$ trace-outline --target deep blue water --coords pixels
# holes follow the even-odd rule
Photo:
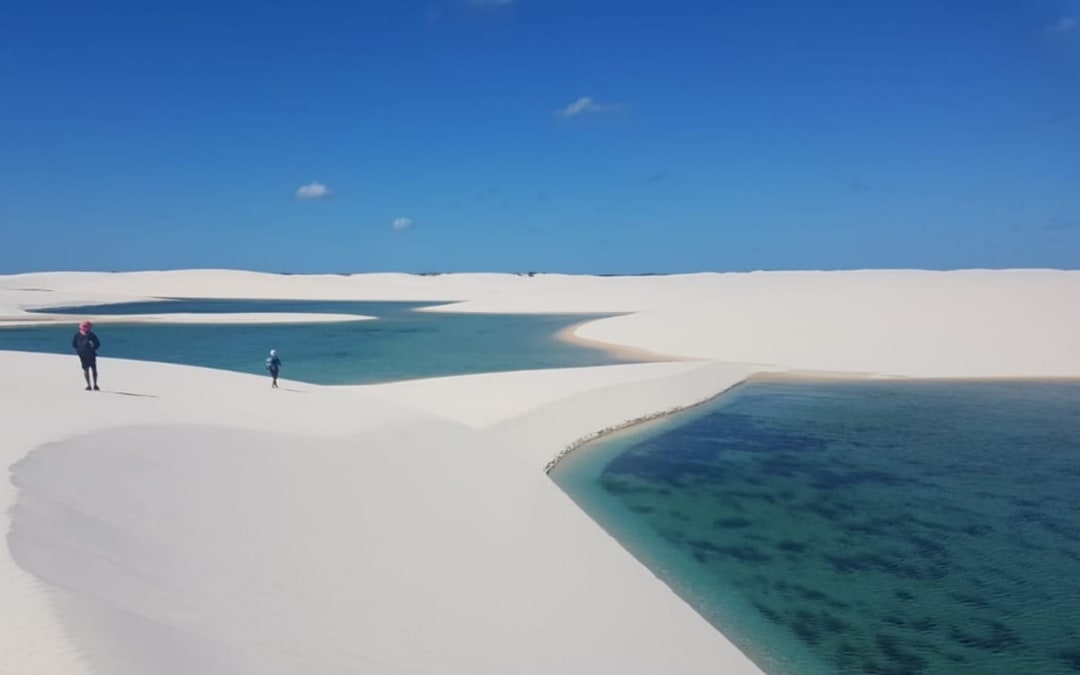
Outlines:
[[[375,316],[377,320],[340,323],[248,325],[166,325],[107,323],[94,328],[103,343],[99,356],[175,363],[261,374],[268,350],[277,349],[283,361],[282,378],[321,384],[354,384],[497,371],[602,365],[627,362],[606,351],[579,346],[554,338],[557,333],[568,326],[596,317],[592,315],[479,315],[418,312],[410,310],[433,303],[231,300],[186,300],[56,309],[51,312],[72,315],[71,325],[0,328],[0,349],[71,354],[70,342],[77,322],[85,316],[161,313],[281,312],[346,313]]]
[[[888,673],[1066,674],[1080,672],[1080,382],[927,382],[779,383],[750,383],[698,409],[614,435],[579,449],[556,468],[552,477],[595,519],[768,672],[773,674]]]

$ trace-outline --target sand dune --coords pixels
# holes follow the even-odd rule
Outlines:
[[[555,453],[593,424],[610,424],[648,414],[672,390],[692,399],[723,384],[709,364],[653,364],[565,370],[514,395],[499,392],[514,373],[461,378],[475,408],[426,413],[434,398],[409,407],[389,399],[410,399],[385,387],[319,387],[285,382],[283,391],[270,391],[263,378],[161,364],[103,360],[104,393],[82,392],[70,357],[0,352],[0,367],[27,387],[0,395],[8,411],[26,400],[49,401],[49,417],[6,425],[3,462],[14,465],[0,508],[10,509],[9,556],[0,559],[0,589],[6,609],[0,630],[26,649],[0,651],[0,664],[19,672],[202,673],[580,673],[605,671],[707,673],[723,664],[734,672],[757,672],[753,665],[593,524],[543,475],[543,452]],[[550,417],[531,445],[515,443],[513,420],[565,390],[574,392],[577,419],[569,427]],[[612,389],[629,382],[641,385],[610,400]],[[497,401],[497,414],[478,414]],[[435,386],[454,388],[452,377]]]
[[[2,435],[0,464],[11,467],[11,482],[0,485],[7,554],[0,556],[0,673],[140,673],[753,673],[756,667],[589,519],[546,478],[543,468],[567,447],[596,432],[711,397],[757,371],[793,369],[937,377],[1080,376],[1080,273],[1036,270],[954,272],[892,271],[720,274],[633,278],[491,275],[281,276],[211,270],[125,274],[65,273],[0,277],[0,320],[22,321],[38,307],[170,297],[424,300],[442,305],[426,311],[622,313],[577,328],[580,338],[690,358],[675,362],[454,377],[371,386],[325,387],[289,382],[272,392],[265,378],[173,365],[102,359],[102,393],[84,393],[74,357],[0,352]]]
[[[632,346],[667,354],[813,370],[859,372],[924,377],[1078,377],[1080,371],[1080,272],[993,272],[975,271],[948,273],[918,272],[857,272],[838,274],[777,274],[739,280],[716,288],[710,297],[677,302],[671,306],[593,322],[576,330],[579,336],[601,342],[629,342]]]

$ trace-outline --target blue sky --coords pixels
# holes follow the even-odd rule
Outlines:
[[[97,3],[40,1],[0,7],[0,273],[50,269],[143,269],[222,267],[294,272],[431,271],[527,271],[623,273],[766,269],[1029,267],[1080,267],[1080,0],[752,2],[621,0],[393,0],[345,2]]]

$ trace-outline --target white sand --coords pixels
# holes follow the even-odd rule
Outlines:
[[[0,483],[0,525],[8,530],[7,555],[0,555],[0,673],[138,673],[751,673],[755,666],[583,514],[546,478],[542,467],[569,445],[600,430],[712,396],[760,369],[802,369],[912,376],[1080,376],[1080,273],[1047,271],[785,273],[632,278],[500,275],[304,277],[209,271],[171,273],[22,275],[0,278],[0,320],[22,320],[36,307],[168,297],[430,300],[453,304],[449,311],[636,312],[587,324],[576,331],[584,338],[698,359],[694,361],[443,378],[374,386],[322,387],[287,382],[272,392],[266,379],[198,368],[101,359],[103,393],[82,392],[75,357],[0,352],[2,431],[0,464],[13,466],[12,484]]]
[[[323,323],[339,323],[368,320],[372,320],[376,317],[348,314],[320,313],[281,313],[186,313],[107,315],[67,316],[27,313],[20,318],[0,318],[0,327],[68,324],[75,326],[85,318],[89,319],[96,325],[106,325],[112,323],[198,324],[262,324]]]

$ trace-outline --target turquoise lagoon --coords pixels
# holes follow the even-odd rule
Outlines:
[[[1080,382],[750,382],[704,406],[612,435],[577,450],[556,467],[551,477],[588,513],[763,668],[771,674],[904,673],[1048,675],[1080,672]]]
[[[77,322],[85,316],[121,316],[126,314],[258,312],[279,313],[334,313],[376,316],[377,320],[334,323],[246,325],[222,325],[107,323],[95,329],[102,341],[101,356],[194,365],[250,373],[263,373],[263,361],[270,348],[277,349],[284,363],[282,373],[284,378],[319,384],[365,384],[407,379],[514,370],[604,365],[630,362],[609,352],[573,344],[555,338],[562,329],[600,315],[496,315],[448,314],[413,311],[433,303],[249,300],[176,300],[56,309],[49,312],[72,316],[72,323],[63,325],[0,328],[0,349],[71,354],[70,343]]]

